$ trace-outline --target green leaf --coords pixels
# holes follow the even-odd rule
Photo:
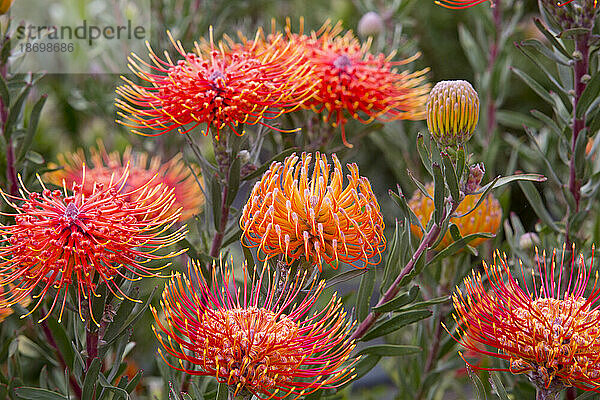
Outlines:
[[[590,109],[590,105],[600,96],[600,73],[595,73],[591,79],[587,84],[577,104],[576,111],[576,115],[577,119],[582,119]]]
[[[500,110],[496,112],[497,121],[501,124],[507,127],[518,129],[522,129],[523,125],[525,125],[536,129],[540,129],[544,125],[540,121],[518,112],[506,110]]]
[[[219,383],[217,393],[215,400],[227,400],[228,398],[228,389],[226,384],[224,383]]]
[[[540,97],[551,105],[555,104],[554,100],[550,94],[543,86],[530,76],[524,72],[514,67],[511,67],[511,70],[533,90],[537,93]]]
[[[4,132],[5,138],[9,138],[14,128],[14,125],[19,118],[22,114],[25,101],[31,89],[32,85],[29,83],[27,83],[22,90],[21,93],[15,102],[9,109],[8,115],[7,119],[5,123],[5,130]]]
[[[71,341],[68,337],[63,325],[57,322],[57,320],[50,316],[46,321],[48,326],[51,331],[57,347],[65,362],[67,366],[70,370],[73,370],[74,357],[74,349],[73,345]]]
[[[227,198],[226,200],[227,206],[230,206],[233,202],[237,194],[240,184],[240,175],[241,161],[239,156],[236,156],[229,169],[229,174],[227,188]]]
[[[538,18],[534,18],[534,22],[537,27],[541,33],[545,36],[552,45],[555,48],[559,51],[566,57],[569,59],[572,57],[569,53],[564,47],[547,28],[543,25],[542,21]]]
[[[404,345],[375,345],[360,350],[356,355],[375,355],[384,357],[389,356],[393,357],[402,356],[418,353],[422,351],[422,348],[418,346]]]
[[[325,288],[332,287],[336,285],[353,279],[359,276],[363,275],[370,270],[366,268],[362,269],[358,269],[354,268],[356,269],[349,270],[335,276],[330,279],[328,279]]]
[[[434,263],[458,252],[468,245],[468,243],[476,239],[481,238],[489,239],[495,237],[495,235],[490,233],[476,233],[465,236],[451,244],[447,247],[436,254],[427,264],[434,264]]]
[[[397,219],[395,223],[394,235],[392,240],[389,244],[389,249],[384,268],[383,278],[380,286],[380,290],[381,294],[392,282],[397,274],[397,267],[399,263],[399,252],[401,247],[399,242],[403,236],[404,230],[401,231],[399,224]],[[408,221],[405,217],[404,223],[408,223]]]
[[[461,24],[458,28],[459,38],[460,43],[464,53],[467,57],[472,68],[476,71],[484,71],[487,58],[483,53],[481,49],[477,44],[470,31]]]
[[[430,175],[434,175],[431,168],[432,161],[430,151],[425,143],[425,134],[419,133],[417,137],[417,149],[423,165],[429,173]],[[430,143],[430,138],[428,133],[426,133],[428,143]]]
[[[430,307],[436,305],[445,303],[450,301],[452,297],[449,295],[445,296],[443,296],[435,298],[425,301],[415,303],[403,309],[403,311],[407,310],[420,309]]]
[[[47,95],[43,95],[35,104],[30,114],[26,133],[23,139],[20,144],[17,153],[19,162],[23,159],[31,146],[38,124],[40,115],[44,105],[47,99]]]
[[[494,371],[490,373],[491,377],[491,382],[493,383],[493,387],[501,400],[510,400],[510,399],[503,384],[499,375],[496,371]]]
[[[366,268],[367,272],[363,275],[358,291],[356,304],[357,316],[357,320],[361,321],[365,319],[369,312],[370,306],[370,300],[372,296],[376,278],[376,271],[374,266],[370,268]]]
[[[386,335],[396,331],[405,326],[416,322],[431,316],[432,312],[428,310],[419,310],[415,311],[409,311],[401,313],[376,326],[366,333],[361,339],[363,341],[369,341],[378,337]]]
[[[542,199],[540,195],[532,183],[524,181],[521,181],[518,183],[530,204],[540,219],[553,230],[556,232],[560,232],[560,228],[557,226],[552,217],[545,207]]]
[[[93,360],[85,374],[82,390],[82,399],[92,399],[96,386],[97,381],[101,366],[101,359],[97,357],[93,359]]]
[[[8,106],[10,103],[10,93],[6,83],[6,81],[4,77],[0,76],[0,97],[5,106]]]
[[[148,297],[145,303],[130,315],[123,325],[118,327],[116,330],[112,331],[109,337],[108,330],[103,339],[107,343],[103,346],[108,346],[117,339],[130,327],[142,316],[144,312],[148,307],[158,287],[154,287],[152,291]],[[110,325],[112,326],[114,323]]]
[[[270,167],[273,162],[281,161],[288,156],[292,154],[298,150],[298,148],[289,148],[276,155],[253,172],[241,178],[242,181],[251,180],[255,178],[259,177]]]
[[[397,296],[393,299],[387,302],[380,306],[374,307],[374,311],[381,313],[383,313],[397,310],[406,305],[414,301],[418,295],[420,290],[419,286],[415,285],[410,288],[408,292]]]
[[[124,325],[128,318],[131,314],[134,307],[136,303],[133,302],[126,299],[124,299],[120,304],[118,309],[112,321],[109,325],[101,339],[105,341],[116,337],[119,331]]]
[[[124,388],[128,393],[132,393],[135,388],[136,388],[140,381],[143,376],[143,371],[139,370],[133,378],[128,382]]]
[[[444,212],[446,195],[445,190],[445,185],[443,176],[442,171],[440,165],[434,162],[432,166],[434,174],[434,204],[435,208],[434,211],[434,221],[437,225],[441,223]]]
[[[368,355],[365,357],[361,358],[361,360],[357,363],[355,367],[355,371],[356,377],[353,381],[365,375],[375,367],[379,362],[382,356],[374,355]]]
[[[68,399],[64,395],[44,389],[32,387],[21,387],[14,390],[16,394],[20,399],[31,400],[64,400]]]
[[[408,218],[411,224],[420,227],[423,232],[425,230],[421,223],[419,219],[414,212],[409,206],[405,196],[403,194],[400,187],[398,185],[398,194],[390,190],[389,193],[390,196],[394,202],[403,212],[405,218]],[[428,194],[427,197],[431,198]]]
[[[127,391],[121,388],[111,385],[106,378],[101,372],[99,375],[98,373],[98,378],[97,382],[104,388],[109,391],[113,392],[114,394],[118,395],[123,399],[127,400],[130,399],[129,394]]]
[[[457,172],[456,174],[455,168],[448,154],[444,153],[442,156],[444,167],[444,172],[447,185],[453,200],[457,202],[460,198],[460,191],[458,183]]]
[[[532,47],[551,61],[567,66],[570,66],[570,57],[564,57],[560,54],[553,51],[547,47],[539,41],[535,39],[528,39],[520,42],[519,44],[523,46],[528,46]]]
[[[588,140],[587,135],[587,129],[585,128],[579,132],[575,145],[574,154],[571,156],[574,157],[576,176],[579,179],[583,177],[584,175],[586,164],[586,160],[585,153]]]

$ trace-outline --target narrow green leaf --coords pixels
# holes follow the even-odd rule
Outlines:
[[[528,39],[520,42],[520,45],[525,46],[529,46],[533,48],[550,60],[555,62],[566,66],[570,66],[570,57],[565,57],[560,54],[555,52],[547,47],[539,41],[535,39]]]
[[[10,103],[10,93],[8,88],[4,77],[0,76],[0,97],[5,106],[8,106]]]
[[[397,310],[406,305],[414,301],[418,295],[420,290],[419,286],[415,285],[409,289],[409,291],[400,295],[378,307],[374,307],[374,311],[381,313],[391,312]]]
[[[328,279],[325,288],[332,287],[336,285],[353,279],[359,276],[363,275],[370,270],[366,268],[362,269],[358,269],[354,268],[356,269],[349,270],[335,276],[330,279]]]
[[[363,341],[369,341],[378,337],[392,333],[405,326],[416,322],[431,316],[432,312],[428,310],[418,310],[414,311],[409,311],[401,313],[380,324],[379,324],[366,333],[361,339]]]
[[[143,376],[143,371],[139,370],[136,374],[131,380],[127,382],[126,386],[124,388],[128,393],[132,393],[135,388],[136,388],[140,381]]]
[[[569,53],[564,47],[547,28],[543,25],[542,21],[538,18],[534,18],[534,22],[537,27],[541,33],[545,36],[552,45],[555,48],[562,53],[565,57],[569,59],[572,57]]]
[[[98,378],[97,382],[104,388],[109,391],[110,391],[119,396],[120,396],[121,399],[128,400],[130,399],[129,393],[123,389],[112,385],[110,383],[102,373],[100,373],[99,375],[98,373]]]
[[[395,357],[398,356],[403,356],[418,353],[422,351],[422,348],[418,346],[404,345],[391,345],[387,344],[385,345],[377,345],[364,348],[359,351],[356,355],[375,355],[384,357],[387,356]]]
[[[511,70],[533,90],[544,100],[553,106],[555,104],[554,100],[550,94],[543,86],[530,76],[524,72],[514,67],[511,67]]]
[[[432,162],[431,157],[431,153],[427,146],[425,142],[425,136],[423,133],[419,133],[417,137],[417,149],[423,165],[430,174],[430,175],[434,175],[433,174],[431,167]],[[426,137],[429,139],[429,136]]]
[[[362,357],[355,367],[355,371],[356,377],[355,379],[359,379],[361,377],[365,375],[370,371],[378,364],[381,359],[381,356],[375,355],[367,355],[366,357]]]
[[[471,32],[467,29],[462,24],[458,26],[459,40],[464,53],[467,57],[472,68],[476,71],[483,71],[485,68],[485,64],[487,59],[481,49],[477,44]]]
[[[547,180],[545,176],[538,174],[517,174],[504,177],[499,176],[493,181],[486,185],[481,188],[476,194],[484,193],[490,188],[495,189],[502,186],[513,182],[520,181],[543,182]]]
[[[481,238],[485,238],[487,239],[495,237],[495,235],[490,233],[475,233],[463,237],[459,240],[451,244],[447,247],[436,254],[427,264],[430,265],[451,255],[455,254],[464,248],[470,242],[476,239]]]
[[[148,297],[145,303],[130,315],[123,325],[118,328],[118,330],[114,336],[106,337],[109,335],[105,335],[103,338],[106,342],[105,346],[108,346],[118,338],[141,317],[146,309],[147,309],[158,287],[154,287],[152,291]]]
[[[82,390],[82,399],[92,399],[96,386],[97,379],[100,372],[101,365],[101,361],[97,356],[92,362],[89,367],[85,374]]]
[[[68,337],[63,325],[57,322],[57,320],[50,316],[46,321],[48,326],[51,331],[56,343],[57,347],[69,369],[73,371],[74,356],[74,351],[73,345],[71,341]]]
[[[502,400],[510,400],[510,399],[503,384],[499,375],[496,371],[494,371],[490,373],[491,378],[491,382],[496,393],[499,397]]]
[[[15,393],[20,399],[29,400],[64,400],[68,399],[64,395],[44,389],[32,387],[20,387],[15,389]]]
[[[370,307],[370,301],[372,296],[376,278],[376,271],[374,266],[370,268],[366,268],[367,272],[363,276],[358,290],[356,306],[357,314],[357,320],[362,321],[368,315]]]
[[[519,181],[519,185],[526,197],[532,207],[540,219],[547,225],[556,232],[560,232],[560,228],[556,224],[544,205],[541,197],[537,190],[531,182],[523,181]]]
[[[126,299],[121,301],[121,302],[112,322],[108,326],[105,332],[103,337],[101,339],[105,341],[116,337],[119,331],[123,326],[131,314],[136,303],[133,302]]]
[[[425,308],[440,304],[442,304],[450,301],[451,300],[451,296],[449,295],[447,296],[443,296],[435,298],[425,301],[415,303],[403,309],[402,311],[405,311]]]
[[[536,129],[540,129],[544,124],[537,120],[519,112],[512,111],[506,110],[499,110],[496,114],[497,120],[499,123],[505,126],[516,129],[521,129],[525,125]]]
[[[383,292],[393,280],[396,274],[397,266],[399,263],[399,251],[400,247],[399,241],[402,234],[399,225],[398,220],[396,220],[395,223],[394,235],[392,240],[389,244],[389,250],[387,258],[385,263],[383,276],[382,283],[380,286],[380,292]],[[405,217],[404,221],[407,222],[408,221]]]
[[[444,179],[440,165],[436,163],[433,163],[432,166],[434,174],[434,207],[435,205],[434,214],[434,221],[437,225],[441,223],[444,212],[446,195]]]
[[[448,154],[444,153],[442,156],[444,167],[444,172],[447,185],[453,200],[458,201],[460,198],[460,191],[458,183],[458,179],[454,165]]]
[[[217,393],[215,400],[227,400],[228,398],[228,389],[226,384],[224,383],[219,383]]]
[[[409,219],[411,224],[420,227],[423,232],[425,229],[422,225],[419,219],[415,214],[413,210],[408,206],[408,203],[399,186],[398,187],[398,194],[390,190],[389,193],[390,196],[394,202],[403,211],[405,218]],[[428,195],[429,199],[431,197]]]
[[[289,148],[276,155],[269,160],[258,168],[253,172],[241,178],[244,181],[253,179],[259,177],[270,167],[273,162],[282,161],[283,159],[297,151],[298,151],[298,148]]]
[[[600,96],[600,73],[595,73],[591,79],[587,84],[577,104],[576,113],[577,119],[582,119],[590,109],[590,105]]]
[[[579,132],[575,145],[574,154],[571,156],[574,157],[575,164],[576,178],[581,179],[584,175],[586,164],[586,160],[585,153],[588,140],[587,133],[587,129],[584,128],[583,130]]]
[[[32,143],[38,124],[41,112],[47,99],[47,95],[43,95],[34,105],[29,118],[26,134],[20,144],[17,152],[19,161],[24,158]]]
[[[6,138],[10,137],[14,128],[14,124],[19,118],[22,114],[24,106],[25,101],[31,89],[32,85],[29,83],[24,86],[21,92],[14,104],[10,106],[7,119],[5,123],[5,130],[4,134]]]
[[[228,188],[227,193],[227,206],[230,206],[233,202],[237,194],[240,184],[240,175],[241,161],[239,156],[236,156],[229,169],[229,174],[227,188]]]

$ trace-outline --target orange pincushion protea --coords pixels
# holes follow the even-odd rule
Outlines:
[[[133,128],[135,132],[143,135],[156,136],[177,129],[182,133],[187,132],[201,124],[206,124],[206,136],[212,125],[218,140],[220,130],[227,126],[240,135],[244,133],[236,130],[239,124],[265,124],[264,120],[271,120],[297,108],[301,102],[312,95],[309,81],[312,76],[298,49],[282,52],[273,51],[255,52],[238,48],[227,52],[222,45],[216,50],[210,30],[209,50],[196,44],[194,53],[186,52],[179,41],[171,40],[182,59],[174,63],[167,55],[164,61],[150,49],[149,57],[153,63],[146,62],[136,56],[129,58],[130,68],[147,86],[139,85],[125,78],[126,84],[118,88],[117,92],[122,98],[115,103],[125,113],[118,113],[123,118],[120,122]],[[192,125],[187,130],[182,129],[188,124]],[[143,133],[137,129],[146,129]]]
[[[385,227],[378,203],[367,178],[360,177],[357,164],[347,164],[349,171],[347,187],[343,186],[342,166],[336,156],[332,156],[334,166],[332,171],[325,154],[316,153],[312,177],[309,173],[312,156],[303,152],[301,159],[294,154],[287,158],[283,163],[275,162],[254,187],[240,219],[240,226],[243,231],[243,244],[248,247],[257,247],[269,258],[280,255],[290,264],[301,257],[313,264],[318,264],[320,269],[323,262],[337,266],[340,260],[360,268],[379,263],[386,243],[383,233]]]
[[[134,276],[156,276],[155,269],[144,265],[147,261],[176,256],[183,251],[173,252],[161,257],[156,251],[177,242],[186,235],[183,227],[171,233],[166,232],[179,217],[178,213],[172,213],[170,209],[174,202],[174,193],[163,186],[151,187],[147,184],[130,192],[123,192],[123,186],[128,176],[126,172],[107,186],[96,184],[91,194],[85,195],[80,184],[73,184],[72,194],[58,190],[51,191],[42,185],[42,193],[28,191],[24,188],[20,197],[1,193],[7,203],[16,210],[16,214],[4,214],[15,218],[15,224],[0,226],[3,242],[0,251],[0,285],[14,285],[0,303],[1,307],[13,305],[32,295],[37,302],[30,313],[39,307],[46,295],[53,299],[48,313],[42,320],[50,315],[62,294],[59,318],[61,320],[69,289],[76,289],[80,318],[84,319],[82,312],[82,296],[91,309],[91,299],[96,296],[96,287],[101,282],[105,282],[110,291],[119,298],[127,297],[115,282],[115,276],[130,279]]]
[[[322,293],[326,282],[314,283],[307,296],[297,298],[305,282],[302,278],[278,280],[269,275],[267,264],[260,275],[249,276],[245,264],[243,268],[244,278],[241,284],[234,279],[234,267],[231,263],[213,267],[212,283],[206,281],[198,265],[191,263],[191,279],[177,274],[165,287],[160,305],[164,311],[166,321],[160,318],[157,310],[152,308],[158,329],[152,327],[164,350],[179,361],[179,365],[172,365],[159,348],[160,355],[171,367],[193,375],[215,376],[219,382],[226,383],[234,396],[251,393],[261,399],[295,399],[319,389],[336,387],[352,379],[353,363],[345,364],[355,346],[348,333],[353,324],[347,320],[340,301],[335,294],[323,309],[310,316],[309,311]],[[267,292],[264,298],[261,294],[266,283]]]
[[[500,226],[502,215],[502,210],[498,201],[490,193],[475,210],[467,215],[461,217],[459,216],[467,213],[476,205],[482,194],[466,195],[457,209],[456,213],[459,217],[453,217],[451,220],[459,229],[461,236],[465,236],[476,233],[487,233],[496,234]],[[408,204],[411,209],[419,219],[423,227],[426,227],[432,216],[435,207],[432,199],[423,195],[420,190],[416,190]],[[454,242],[450,232],[447,233],[435,249],[440,250],[448,246]],[[411,225],[411,230],[414,235],[421,239],[423,233],[418,225]],[[477,246],[487,240],[486,238],[477,238],[468,243],[472,246]],[[432,182],[426,185],[427,192],[433,197],[434,186]]]
[[[85,165],[86,180],[83,185],[84,194],[89,195],[93,192],[94,186],[97,182],[108,186],[113,176],[121,176],[128,165],[129,173],[125,185],[126,191],[132,191],[143,186],[152,181],[151,186],[163,185],[166,189],[173,189],[175,197],[175,202],[167,214],[181,210],[179,221],[184,221],[199,213],[201,207],[204,203],[204,197],[200,186],[201,178],[196,179],[199,174],[198,168],[193,168],[193,173],[185,164],[180,153],[164,163],[160,156],[149,157],[147,153],[133,152],[129,146],[121,157],[117,151],[108,153],[101,141],[97,149],[91,148],[91,158],[87,161],[82,148],[75,153],[63,154],[58,155],[59,164],[65,168],[47,174],[49,181],[58,186],[63,186],[63,179],[69,187],[72,183],[83,184],[83,166]],[[160,192],[155,195],[159,196]]]
[[[303,35],[295,36],[290,35],[290,40],[305,49],[307,61],[314,69],[315,76],[320,80],[315,89],[315,95],[304,102],[303,106],[323,114],[324,121],[331,121],[333,125],[341,127],[343,141],[346,146],[352,147],[347,141],[344,127],[348,116],[363,123],[369,123],[376,119],[387,121],[399,119],[420,120],[425,119],[425,105],[430,86],[425,81],[428,68],[411,73],[406,71],[398,72],[396,68],[413,61],[418,55],[402,61],[392,61],[393,54],[386,56],[382,54],[373,55],[369,52],[370,40],[362,44],[349,32],[342,36],[337,35],[338,29],[322,29],[322,34],[318,37],[314,33],[310,38]]]
[[[544,251],[541,260],[536,250],[537,269],[532,272],[533,284],[529,285],[518,281],[511,273],[506,258],[497,253],[491,266],[484,263],[485,274],[492,290],[486,290],[483,285],[481,274],[475,272],[464,280],[466,294],[458,286],[453,297],[456,313],[454,317],[457,321],[457,341],[467,349],[485,355],[508,361],[508,369],[489,368],[493,370],[509,371],[514,374],[525,373],[541,389],[557,391],[567,386],[574,386],[584,390],[600,390],[600,312],[598,308],[598,297],[600,293],[597,272],[590,294],[585,297],[591,275],[593,257],[588,267],[583,256],[579,256],[577,266],[573,254],[570,275],[563,273],[565,251],[563,247],[561,262],[556,264],[556,249],[553,253],[549,265]],[[524,283],[525,275],[522,264],[519,271]],[[478,369],[486,369],[475,365],[471,366]]]

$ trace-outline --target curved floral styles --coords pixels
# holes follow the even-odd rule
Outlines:
[[[9,306],[4,306],[0,305],[0,322],[4,321],[6,318],[13,314],[13,309]],[[30,304],[31,300],[28,296],[18,303],[23,307],[27,307]],[[1,305],[1,300],[4,295],[5,297],[5,294],[6,290],[0,286],[0,303]],[[13,288],[9,285],[8,286],[9,291]]]
[[[15,304],[30,296],[37,301],[30,313],[39,307],[44,299],[52,299],[48,313],[42,319],[47,318],[57,305],[60,309],[59,322],[62,317],[69,290],[76,290],[80,318],[86,318],[81,308],[91,307],[92,298],[97,297],[96,288],[101,282],[105,282],[109,290],[119,298],[127,297],[115,282],[115,278],[135,279],[146,276],[156,276],[156,269],[145,265],[148,261],[177,256],[185,250],[159,255],[158,250],[177,242],[185,236],[185,226],[173,232],[167,232],[179,217],[179,213],[171,211],[174,201],[173,191],[161,186],[152,187],[148,184],[129,192],[122,190],[128,177],[126,172],[120,177],[116,177],[111,185],[95,184],[91,195],[85,195],[82,189],[86,180],[84,172],[83,185],[73,184],[72,194],[59,190],[51,191],[43,187],[42,193],[30,192],[23,186],[21,198],[2,193],[3,199],[15,210],[14,214],[2,214],[14,217],[14,224],[0,226],[3,239],[0,249],[0,285],[15,285],[0,302],[2,306]]]
[[[463,9],[475,6],[485,2],[493,2],[493,0],[435,0],[435,4],[448,8],[453,9]]]
[[[326,282],[313,283],[308,295],[297,298],[306,281],[302,278],[278,280],[269,275],[267,264],[260,275],[255,272],[250,277],[245,265],[241,266],[244,275],[242,283],[235,282],[233,263],[221,263],[217,266],[213,263],[212,282],[206,280],[196,263],[189,265],[190,278],[177,274],[166,284],[160,304],[164,317],[156,309],[152,308],[157,327],[153,329],[166,353],[178,359],[179,365],[173,365],[160,348],[160,355],[171,367],[189,374],[215,376],[220,383],[226,383],[234,396],[249,392],[261,399],[295,399],[319,389],[336,387],[354,378],[352,362],[346,363],[355,346],[348,333],[353,324],[347,320],[338,296],[334,295],[322,310],[309,315],[310,309],[322,294]],[[267,287],[266,297],[261,295],[261,288]]]
[[[397,67],[410,63],[417,58],[419,54],[402,61],[392,61],[393,55],[373,54],[369,52],[370,40],[362,44],[349,32],[341,36],[337,35],[337,29],[322,29],[323,33],[317,38],[315,34],[310,38],[290,36],[290,40],[304,46],[309,64],[313,67],[316,77],[320,80],[316,87],[314,96],[303,103],[303,107],[309,107],[316,112],[322,114],[325,121],[330,121],[335,126],[341,127],[343,141],[346,146],[352,147],[347,141],[344,127],[349,117],[364,123],[369,123],[376,119],[385,122],[398,119],[421,120],[425,118],[425,105],[430,87],[425,81],[428,69],[412,72],[404,71],[398,72]]]
[[[90,158],[86,159],[84,152],[81,148],[75,153],[62,154],[58,156],[59,164],[65,168],[47,174],[49,181],[58,186],[63,186],[63,179],[69,187],[72,183],[83,184],[83,167],[86,166],[85,174],[86,180],[83,186],[84,194],[89,195],[93,192],[95,184],[100,183],[108,186],[112,178],[121,176],[127,167],[129,172],[125,184],[126,191],[132,191],[145,185],[151,180],[150,188],[161,184],[168,189],[172,189],[175,196],[175,202],[167,214],[181,210],[179,221],[185,221],[199,213],[204,202],[204,197],[200,185],[202,181],[199,176],[199,168],[190,169],[183,160],[181,152],[164,163],[159,155],[151,157],[146,153],[140,152],[132,152],[131,146],[127,148],[122,156],[117,151],[108,153],[102,142],[98,142],[98,148],[92,148]],[[156,196],[161,193],[157,191]]]
[[[439,81],[431,91],[427,103],[427,123],[429,131],[440,146],[458,146],[463,144],[471,138],[477,124],[479,115],[479,99],[477,93],[473,88],[469,82],[462,80]]]
[[[477,203],[481,197],[481,193],[472,195],[466,195],[464,199],[457,208],[456,213],[459,217],[455,217],[451,218],[450,223],[456,224],[462,237],[476,233],[487,233],[496,234],[500,226],[502,217],[502,209],[497,199],[494,198],[492,194],[488,194],[481,204],[472,212],[465,216]],[[423,227],[426,227],[432,216],[435,208],[433,200],[423,195],[420,190],[416,190],[408,204],[411,209],[419,219]],[[442,240],[435,249],[440,250],[448,246],[454,242],[450,232],[447,232]],[[423,233],[418,225],[411,225],[411,232],[420,239]],[[477,246],[487,240],[486,238],[477,238],[468,243],[472,246]],[[433,183],[428,183],[425,187],[432,198],[435,189]]]
[[[315,153],[311,176],[310,170],[313,158],[311,154],[303,153],[301,158],[294,154],[285,159],[284,163],[275,162],[254,187],[240,219],[240,226],[243,231],[243,244],[248,247],[255,247],[269,258],[281,255],[288,264],[302,258],[313,264],[318,264],[320,270],[323,263],[332,264],[336,269],[340,260],[360,268],[378,264],[381,260],[381,254],[385,248],[384,223],[380,208],[367,178],[360,177],[357,164],[348,164],[348,183],[344,187],[342,168],[337,156],[333,155],[333,168],[328,164],[326,154]]]
[[[150,49],[151,64],[134,55],[129,58],[130,69],[148,85],[139,85],[125,78],[126,84],[119,87],[117,92],[121,99],[117,99],[116,104],[123,112],[119,113],[122,123],[131,127],[135,133],[151,136],[160,135],[173,130],[185,133],[201,124],[206,124],[205,136],[213,127],[216,139],[221,129],[229,127],[239,135],[245,133],[237,129],[240,124],[266,124],[263,120],[271,120],[298,107],[302,101],[312,95],[311,73],[299,50],[287,45],[286,51],[249,51],[239,48],[227,52],[223,46],[215,47],[211,29],[209,50],[204,50],[197,44],[193,52],[186,52],[179,41],[171,39],[181,59],[173,62],[167,55],[164,61]]]
[[[458,326],[455,339],[468,350],[505,360],[508,368],[489,368],[493,370],[508,370],[514,374],[525,373],[540,388],[559,390],[567,386],[574,386],[584,390],[598,390],[600,386],[600,314],[598,308],[598,296],[600,292],[597,273],[591,283],[593,258],[587,262],[582,255],[565,260],[565,247],[558,263],[555,249],[551,257],[537,252],[537,266],[533,272],[533,283],[528,285],[518,279],[518,275],[524,280],[527,273],[520,262],[515,278],[510,270],[506,257],[496,254],[492,265],[483,264],[486,278],[492,289],[484,289],[481,273],[475,272],[464,280],[465,292],[457,288],[453,298]],[[564,262],[571,262],[570,274],[563,267]],[[585,294],[590,286],[589,295]]]

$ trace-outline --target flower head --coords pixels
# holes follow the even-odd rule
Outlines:
[[[461,145],[468,141],[472,135],[478,122],[479,110],[479,99],[477,93],[473,88],[469,82],[462,80],[456,80],[452,81],[442,81],[437,83],[430,92],[427,104],[427,123],[429,131],[438,144],[442,146],[456,146]]]
[[[410,63],[420,55],[399,61],[392,61],[393,55],[373,54],[369,52],[371,40],[361,44],[351,31],[341,36],[335,28],[323,29],[320,37],[315,34],[309,37],[302,35],[289,37],[299,46],[304,47],[307,61],[314,69],[314,73],[319,80],[314,90],[314,96],[304,102],[303,106],[323,115],[324,121],[331,121],[333,125],[341,127],[343,141],[348,147],[352,147],[347,141],[344,127],[348,117],[364,123],[369,123],[376,119],[386,121],[401,119],[420,120],[425,119],[425,104],[430,86],[425,82],[428,69],[412,72],[404,71],[398,72],[397,67]]]
[[[508,361],[507,369],[491,368],[495,370],[507,370],[515,374],[524,373],[539,387],[558,389],[568,386],[574,386],[584,390],[598,390],[600,386],[600,312],[598,308],[598,296],[600,292],[597,272],[591,290],[585,297],[590,279],[593,257],[588,267],[582,254],[575,263],[574,251],[569,275],[563,267],[565,252],[564,247],[560,263],[556,262],[556,250],[547,258],[545,252],[540,256],[536,250],[537,266],[531,273],[533,284],[525,284],[525,273],[521,263],[518,274],[523,278],[521,283],[512,275],[506,258],[497,253],[491,266],[484,263],[484,273],[492,289],[484,289],[481,274],[475,272],[464,280],[466,293],[458,287],[453,297],[457,323],[457,341],[465,348],[486,355]]]
[[[199,213],[201,207],[204,203],[204,198],[200,185],[202,181],[197,167],[187,168],[180,153],[164,163],[159,155],[151,157],[146,153],[132,151],[131,147],[127,148],[122,156],[117,151],[108,153],[102,142],[98,142],[98,148],[92,148],[90,158],[86,159],[83,148],[74,153],[62,154],[58,156],[59,162],[64,168],[47,174],[49,181],[58,186],[63,186],[63,179],[69,187],[73,182],[82,185],[83,193],[89,196],[98,182],[108,186],[113,176],[121,176],[128,168],[128,173],[124,187],[125,191],[134,193],[131,198],[135,198],[135,189],[142,187],[151,182],[148,186],[153,187],[162,184],[164,188],[173,190],[175,201],[167,215],[181,210],[179,220],[184,221]],[[83,170],[84,164],[86,179],[83,183]],[[154,195],[159,197],[160,191]]]
[[[174,199],[172,191],[162,186],[152,187],[148,184],[129,192],[122,190],[128,176],[126,170],[124,175],[107,185],[96,183],[90,196],[85,194],[80,184],[73,184],[72,194],[59,190],[51,191],[42,185],[42,193],[30,192],[23,187],[20,197],[2,193],[3,198],[16,213],[3,215],[14,216],[14,224],[0,226],[3,242],[0,248],[0,285],[14,285],[0,305],[13,305],[32,295],[37,302],[30,313],[37,309],[45,298],[52,298],[52,303],[47,314],[42,320],[49,316],[62,297],[59,317],[60,321],[70,289],[77,290],[78,308],[82,320],[82,301],[88,301],[90,306],[92,297],[97,297],[96,288],[100,282],[105,282],[109,290],[119,298],[128,297],[115,282],[115,278],[120,277],[130,280],[134,277],[156,276],[156,269],[145,265],[148,261],[177,256],[181,251],[161,256],[157,251],[178,241],[186,235],[183,227],[171,233],[166,232],[179,217],[178,213],[170,212]]]
[[[313,264],[334,263],[336,269],[340,260],[361,268],[381,262],[381,253],[385,248],[384,223],[380,208],[367,178],[360,177],[357,164],[348,164],[348,184],[344,187],[342,168],[337,156],[333,155],[333,170],[328,163],[326,155],[317,153],[311,175],[309,170],[313,156],[304,152],[300,158],[294,154],[285,159],[284,163],[275,162],[254,187],[240,219],[240,226],[243,231],[243,245],[250,247],[258,247],[268,258],[280,255],[289,263],[302,258]]]
[[[171,39],[181,59],[174,63],[167,55],[164,61],[150,49],[151,64],[134,55],[129,60],[131,69],[147,86],[137,84],[124,78],[126,84],[119,87],[116,92],[122,97],[115,103],[120,109],[121,123],[134,128],[134,132],[154,137],[176,129],[181,133],[185,133],[201,124],[206,124],[205,135],[212,128],[216,130],[215,135],[218,140],[220,130],[228,126],[239,135],[244,134],[236,129],[240,124],[254,125],[258,123],[266,125],[264,121],[274,119],[286,112],[293,111],[303,100],[311,95],[311,86],[306,84],[311,77],[309,68],[304,64],[297,49],[288,48],[285,53],[274,51],[253,52],[238,48],[227,51],[222,45],[216,49],[210,30],[210,47],[206,50],[196,43],[195,52],[186,52],[180,42]]]
[[[234,394],[249,392],[261,399],[295,399],[321,388],[335,387],[352,379],[353,367],[344,364],[355,346],[348,334],[353,323],[347,321],[339,298],[334,295],[323,309],[309,316],[310,309],[320,296],[325,286],[323,281],[311,287],[307,296],[298,296],[305,282],[303,278],[277,280],[270,276],[266,264],[259,276],[256,271],[250,277],[244,264],[242,268],[244,274],[243,283],[235,282],[232,262],[213,266],[212,283],[207,281],[197,265],[192,262],[190,278],[176,274],[165,287],[160,305],[166,317],[162,320],[156,309],[152,308],[158,329],[152,327],[166,353],[178,359],[179,365],[172,365],[160,349],[160,354],[171,367],[193,375],[215,376],[219,382],[226,383]],[[263,296],[262,289],[266,286],[267,293]]]
[[[500,226],[502,215],[502,210],[498,200],[494,198],[490,193],[474,211],[470,212],[477,203],[481,197],[481,194],[467,195],[456,210],[457,217],[453,217],[450,222],[456,224],[462,237],[476,233],[488,233],[495,234],[498,230]],[[435,207],[432,199],[424,195],[420,190],[416,190],[408,204],[418,218],[422,226],[426,227],[432,216]],[[450,232],[447,233],[435,249],[440,250],[448,246],[454,242]],[[411,225],[411,229],[414,235],[421,238],[423,233],[419,226],[415,225]],[[468,243],[472,246],[477,246],[488,239],[484,238],[477,238]],[[433,183],[428,183],[426,188],[431,197],[433,197],[434,187]]]

